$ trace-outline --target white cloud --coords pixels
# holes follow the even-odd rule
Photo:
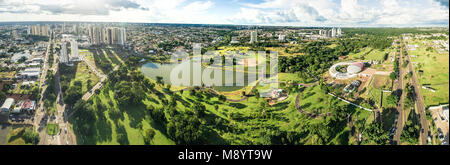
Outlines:
[[[315,1],[299,0],[266,0],[261,3],[243,3],[243,7],[240,12],[228,19],[233,23],[250,24],[273,24],[301,26],[311,26],[311,24],[317,26],[416,26],[439,25],[448,25],[448,5],[443,4],[434,0],[416,0],[412,1],[382,0],[373,2],[369,4],[366,0],[363,4],[361,0],[343,0],[339,3],[332,0],[319,0]]]
[[[204,23],[213,24],[217,23],[279,25],[308,26],[417,26],[440,25],[448,25],[448,0],[380,0],[376,1],[362,0],[343,0],[339,1],[333,0],[265,0],[259,3],[252,3],[235,0],[226,3],[233,6],[216,6],[215,1],[209,0],[63,0],[0,0],[0,21],[102,21],[139,22],[174,23]],[[227,13],[219,13],[214,11],[219,8],[223,8],[222,12],[230,8],[239,10],[231,10]]]

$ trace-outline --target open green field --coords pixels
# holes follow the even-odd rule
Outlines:
[[[303,80],[295,73],[278,73],[278,81],[281,82],[288,82],[290,81],[299,83],[297,82],[303,82]]]
[[[373,49],[369,47],[364,47],[366,48],[362,48],[358,53],[350,53],[348,56],[347,60],[360,60],[362,56],[363,56],[368,53]]]
[[[367,87],[367,95],[362,96],[366,99],[369,99],[375,102],[375,105],[378,107],[376,108],[380,108],[381,102],[381,95],[382,90],[391,90],[392,86],[392,82],[388,76],[374,75],[372,80],[368,86]],[[389,93],[384,93],[383,102],[386,102],[386,97],[391,94]],[[387,108],[389,108],[384,103],[382,107]]]
[[[314,86],[310,88],[308,88],[302,92],[302,95],[300,100],[300,104],[303,110],[314,113],[328,113],[328,111],[330,104],[330,100],[334,98],[333,97],[322,92],[319,86]]]
[[[425,89],[421,89],[423,94],[426,106],[430,106],[442,104],[449,102],[449,56],[448,52],[439,54],[433,48],[431,52],[426,50],[430,45],[423,44],[419,39],[415,41],[410,43],[419,45],[419,48],[413,51],[409,51],[409,54],[414,65],[415,70],[417,74],[421,85],[428,85],[436,91],[435,93]],[[423,70],[423,73],[418,72]]]
[[[379,61],[384,60],[384,55],[389,52],[391,52],[394,50],[390,49],[386,49],[382,51],[382,50],[377,49],[373,49],[370,53],[365,56],[365,60],[377,60]]]
[[[57,134],[59,130],[59,126],[56,124],[47,124],[46,130],[47,128],[47,134],[50,135],[57,135]]]

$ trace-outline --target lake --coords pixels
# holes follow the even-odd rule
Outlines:
[[[162,77],[165,84],[171,84],[170,75],[173,69],[179,65],[181,64],[173,63],[163,63],[165,64],[157,63],[150,62],[145,64],[141,67],[141,69],[142,73],[146,76],[154,80],[156,80],[157,75],[158,76]],[[217,91],[222,92],[226,92],[238,90],[243,88],[245,86],[236,86],[236,79],[233,80],[233,85],[231,86],[224,86],[226,85],[218,86],[213,86],[212,88]],[[247,82],[249,78],[255,81],[251,81],[250,84],[256,81],[258,77],[256,74],[252,73],[253,74],[244,73],[244,77],[240,76],[237,80],[243,81],[241,80],[244,79],[244,84],[246,87],[249,83]],[[224,77],[228,78],[233,77],[237,73],[236,71],[232,72],[227,72],[223,71],[222,74],[222,84],[226,84],[223,82],[225,82]],[[211,68],[202,66],[201,71],[202,69],[202,73],[206,71],[211,71],[219,69],[217,68],[219,67],[213,68]],[[192,84],[193,76],[193,70],[191,65],[190,74],[191,76],[190,81]]]

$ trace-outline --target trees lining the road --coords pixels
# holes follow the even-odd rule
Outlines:
[[[69,106],[73,106],[79,99],[80,101],[83,95],[81,92],[82,92],[82,82],[80,81],[75,81],[73,85],[68,88],[64,96],[64,103],[68,104]]]
[[[388,132],[383,129],[382,125],[376,122],[372,122],[374,123],[369,124],[365,130],[364,131],[362,136],[365,140],[361,143],[363,144],[382,145],[388,145],[389,143],[389,137]]]

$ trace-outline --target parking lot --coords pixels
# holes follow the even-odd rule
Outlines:
[[[29,123],[29,124],[33,123],[34,119],[34,117],[33,116],[29,114],[22,113],[20,114],[10,114],[8,118],[9,122],[12,123]]]
[[[438,133],[437,131],[437,135],[435,135],[435,137],[440,139],[441,143],[444,141],[448,144],[449,127],[449,123],[446,121],[441,112],[440,109],[433,109],[429,110],[431,111],[433,122],[435,123]]]

